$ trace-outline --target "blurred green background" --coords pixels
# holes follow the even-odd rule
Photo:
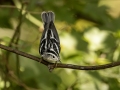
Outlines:
[[[69,64],[86,65],[85,66],[106,64],[111,62],[120,61],[120,0],[0,0],[0,43],[36,56],[40,58],[39,51],[39,46],[40,38],[42,34],[43,28],[40,15],[42,11],[53,11],[56,15],[55,24],[59,34],[61,43],[61,51],[60,56],[63,63]],[[102,70],[96,70],[88,71],[65,69],[63,68],[59,69],[55,69],[51,74],[47,67],[37,62],[21,56],[19,56],[13,53],[8,52],[4,50],[0,49],[0,90],[120,90],[120,68],[116,67]],[[23,11],[21,11],[21,5],[25,6]],[[17,33],[13,41],[12,39],[16,31]]]

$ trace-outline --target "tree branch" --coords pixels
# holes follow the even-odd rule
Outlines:
[[[118,66],[120,65],[120,61],[118,62],[114,62],[107,64],[103,65],[89,66],[84,66],[69,64],[65,64],[57,63],[57,66],[56,64],[55,68],[66,68],[80,70],[97,70],[109,68],[113,67]],[[24,57],[26,57],[35,61],[40,62],[45,65],[48,66],[49,64],[52,68],[53,66],[54,68],[54,63],[50,63],[45,61],[40,58],[26,53],[12,48],[10,47],[8,47],[4,45],[0,44],[0,48],[1,48],[8,51],[15,53]]]

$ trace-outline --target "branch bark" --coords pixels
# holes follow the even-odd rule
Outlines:
[[[77,65],[69,64],[57,63],[55,67],[56,68],[66,68],[78,70],[99,70],[109,68],[115,67],[120,65],[120,61],[116,62],[114,62],[107,64],[103,65],[89,66],[85,66]],[[12,48],[4,45],[0,44],[0,48],[6,50],[10,52],[13,52],[14,53],[22,56],[33,60],[39,62],[40,62],[45,65],[47,66],[51,65],[49,66],[54,67],[54,63],[50,63],[43,60],[42,59],[42,58],[37,57],[26,53]]]

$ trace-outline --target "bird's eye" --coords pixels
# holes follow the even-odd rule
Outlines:
[[[55,58],[54,55],[53,58]]]

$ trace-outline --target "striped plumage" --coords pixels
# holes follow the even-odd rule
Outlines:
[[[42,12],[41,17],[44,24],[44,29],[41,39],[40,44],[39,51],[43,59],[49,62],[54,62],[52,63],[56,62],[60,62],[60,56],[59,58],[60,48],[60,42],[58,34],[53,21],[54,21],[55,16],[53,12],[49,11],[50,12]]]

